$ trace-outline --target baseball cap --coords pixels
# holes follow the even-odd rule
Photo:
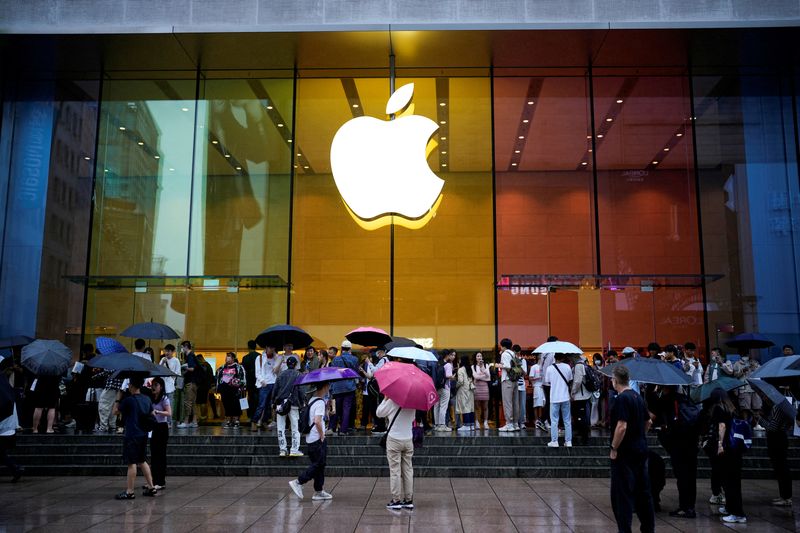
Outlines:
[[[635,349],[629,346],[626,346],[622,351],[623,354],[629,354],[636,353]]]
[[[344,340],[341,344],[341,348],[352,348],[352,345],[350,341],[348,340]]]

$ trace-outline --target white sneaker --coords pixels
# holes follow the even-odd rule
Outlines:
[[[527,429],[527,428],[526,424],[520,424],[516,427],[518,427],[518,430],[523,430]]]
[[[708,501],[711,504],[723,505],[726,503],[724,495],[721,492],[720,494],[711,496]]]
[[[761,423],[757,424],[756,425],[753,429],[755,430],[753,431],[758,431],[762,432],[766,429],[759,424]]]
[[[512,431],[520,431],[521,429],[519,425],[517,424],[515,424]]]
[[[328,500],[332,500],[333,496],[323,490],[324,491],[316,492],[312,497],[312,501]]]
[[[498,431],[503,432],[509,432],[513,431],[513,426],[508,424],[507,424],[502,427],[498,429]]]
[[[193,428],[198,428],[199,426],[198,422],[192,422],[186,427]]]
[[[718,510],[719,514],[724,515],[728,515],[728,512],[725,506],[722,506],[718,508]]]
[[[570,441],[565,441],[565,447],[572,447],[572,442]]]
[[[747,518],[743,516],[729,515],[722,517],[722,521],[728,523],[747,523]]]
[[[548,442],[547,446],[553,448],[558,448],[559,446],[558,442],[556,441],[550,441],[552,442]]]
[[[289,455],[289,457],[303,457],[304,455],[301,451],[297,450],[299,451],[292,451]]]
[[[467,432],[471,431],[471,428],[468,426],[461,426],[456,429],[457,432]]]
[[[286,450],[280,450],[279,453],[279,457],[285,457],[287,454]]]
[[[177,428],[182,429],[190,427],[191,426],[187,423],[183,422],[177,424]]]
[[[792,507],[793,502],[791,498],[787,499],[786,499],[779,498],[772,501],[772,505],[774,506],[781,507]]]
[[[293,480],[289,482],[290,489],[291,488],[298,498],[303,499],[303,492],[302,485],[297,481],[299,480]]]

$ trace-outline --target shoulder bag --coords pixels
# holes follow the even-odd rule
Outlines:
[[[398,409],[385,433],[381,438],[379,442],[380,447],[385,450],[387,445],[387,439],[390,431],[399,414],[402,409],[399,405]]]

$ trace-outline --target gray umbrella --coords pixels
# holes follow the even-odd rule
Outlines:
[[[59,341],[38,339],[34,341],[23,348],[21,356],[21,364],[35,375],[40,376],[60,376],[64,374],[72,361],[72,353],[70,349]]]
[[[797,412],[784,395],[772,385],[761,379],[756,379],[748,378],[747,382],[773,404],[777,406],[788,416],[793,420],[797,417]]]

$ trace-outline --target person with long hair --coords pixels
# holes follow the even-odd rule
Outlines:
[[[737,411],[727,392],[715,388],[711,395],[711,420],[712,428],[717,429],[714,433],[717,448],[716,455],[721,458],[722,468],[722,483],[725,494],[726,504],[718,509],[723,516],[722,521],[728,523],[746,523],[747,519],[743,507],[741,486],[742,452],[725,445],[729,438],[733,423],[733,419],[737,415]]]
[[[160,377],[154,377],[151,383],[151,388],[153,396],[153,413],[157,421],[150,440],[151,456],[151,470],[154,487],[158,490],[162,490],[166,487],[165,478],[166,470],[167,446],[172,413],[171,403],[166,391],[165,381]]]
[[[485,362],[481,352],[477,352],[474,356],[474,364],[471,368],[473,381],[475,386],[474,397],[475,412],[477,424],[477,429],[481,429],[481,420],[483,420],[483,428],[489,429],[489,413],[488,402],[490,397],[489,386],[491,379],[490,369]]]
[[[226,363],[218,368],[216,381],[219,394],[220,392],[226,419],[222,427],[227,427],[238,428],[240,424],[239,421],[242,412],[239,400],[241,397],[241,391],[245,384],[245,375],[243,367],[238,364],[236,354],[229,351],[226,355]]]
[[[456,392],[456,412],[461,415],[462,424],[456,431],[471,431],[475,429],[475,419],[474,394],[475,386],[470,357],[465,354],[461,356],[460,363],[457,373],[457,378],[458,388]]]

